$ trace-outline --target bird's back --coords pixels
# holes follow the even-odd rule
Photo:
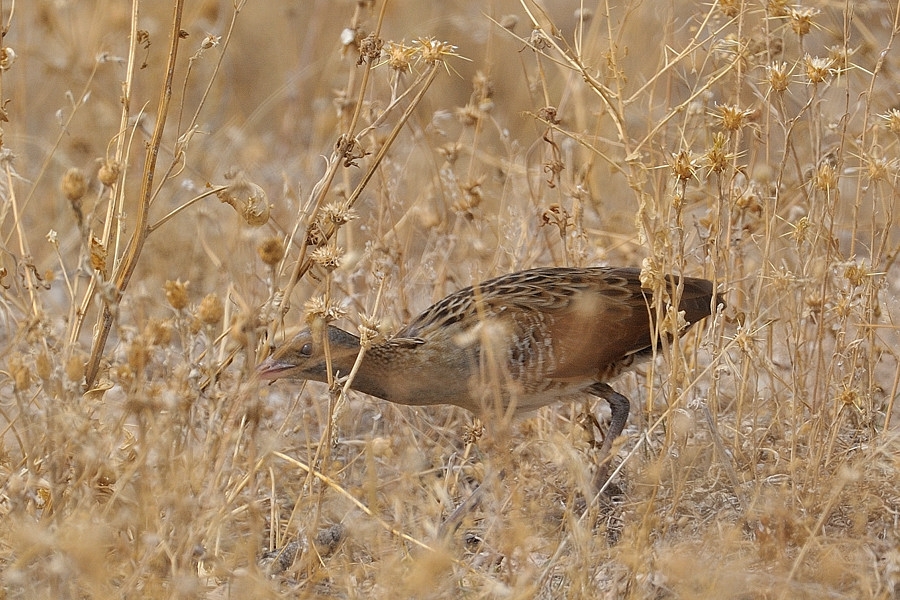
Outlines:
[[[640,269],[592,267],[588,268],[541,268],[505,275],[456,292],[427,309],[396,335],[396,339],[438,340],[445,346],[470,350],[473,372],[488,373],[491,362],[503,368],[505,378],[516,384],[524,405],[543,405],[553,400],[547,396],[562,395],[580,390],[594,382],[606,381],[650,353],[655,310],[652,306],[652,292],[641,288]],[[714,286],[708,280],[682,277],[683,285],[679,307],[689,325],[710,314]],[[669,278],[673,293],[678,278]]]

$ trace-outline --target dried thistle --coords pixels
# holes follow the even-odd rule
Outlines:
[[[790,71],[786,62],[778,63],[774,62],[765,68],[768,82],[772,91],[780,93],[786,90],[789,84]]]
[[[319,247],[312,251],[310,256],[313,261],[329,271],[333,271],[339,267],[341,259],[344,253],[343,249],[336,246],[327,245]]]
[[[819,165],[814,176],[814,180],[816,188],[821,191],[828,191],[836,188],[838,180],[836,167],[831,161],[823,160]]]
[[[166,346],[170,344],[172,340],[172,323],[166,319],[151,318],[148,322],[142,334],[144,338],[148,340],[148,344],[152,346]]]
[[[346,312],[343,308],[333,303],[327,303],[324,296],[316,296],[311,298],[304,303],[305,320],[310,327],[316,321],[330,322],[336,320],[345,316]]]
[[[342,225],[350,221],[358,218],[358,213],[345,202],[332,202],[322,207],[321,213],[323,220],[333,223],[335,225]]]
[[[118,179],[120,172],[120,166],[117,161],[108,159],[103,160],[98,172],[98,178],[102,184],[108,187],[113,185]]]
[[[462,440],[465,445],[473,445],[477,443],[485,433],[485,427],[483,423],[479,418],[475,417],[470,425],[466,425],[464,429]]]
[[[65,172],[61,184],[61,190],[68,201],[80,212],[80,204],[87,191],[87,183],[84,172],[80,168],[72,167]]]
[[[879,116],[884,122],[886,128],[892,133],[900,135],[900,109],[892,108],[886,113],[881,114]]]
[[[146,367],[150,360],[150,353],[148,347],[140,335],[130,343],[127,352],[127,365],[132,373],[141,373]]]
[[[215,293],[211,293],[203,298],[197,310],[197,317],[201,323],[211,326],[219,323],[222,319],[224,315],[224,306],[222,302]]]
[[[768,0],[766,3],[766,11],[769,17],[779,18],[788,16],[789,12],[789,0]]]
[[[65,374],[68,379],[73,382],[80,382],[84,379],[84,374],[86,358],[81,352],[75,352],[66,359],[65,366]]]
[[[866,176],[871,181],[887,181],[889,172],[896,170],[896,165],[893,161],[889,161],[883,157],[866,157]]]
[[[719,174],[725,171],[734,155],[726,151],[727,141],[727,137],[723,132],[718,132],[714,135],[712,147],[706,153],[703,158],[703,162],[705,163],[709,173],[715,173]]]
[[[457,47],[446,42],[439,41],[430,37],[423,37],[416,40],[417,45],[417,53],[420,59],[429,65],[446,60],[447,57],[458,57],[457,51]]]
[[[845,270],[844,276],[853,287],[860,287],[866,279],[871,276],[869,269],[863,264],[850,263]]]
[[[400,73],[404,73],[409,72],[410,64],[417,51],[416,48],[410,47],[400,43],[392,42],[388,42],[387,55],[387,63],[389,68]]]
[[[359,313],[360,324],[358,328],[360,335],[360,345],[365,348],[369,348],[373,345],[383,342],[386,337],[381,330],[381,323],[377,318]]]
[[[807,54],[804,59],[807,77],[810,83],[817,84],[823,82],[833,74],[832,61],[828,58],[812,57]]]
[[[740,129],[744,126],[747,119],[754,114],[752,110],[745,110],[736,105],[719,105],[719,119],[724,129],[728,131],[736,131]]]
[[[51,377],[53,369],[53,364],[49,355],[46,351],[42,349],[35,358],[35,369],[36,373],[41,380],[45,382]]]
[[[283,258],[285,254],[285,247],[281,237],[269,237],[262,241],[257,248],[258,255],[265,265],[273,267],[279,263]]]
[[[679,181],[685,182],[694,177],[698,165],[688,150],[683,150],[678,153],[673,155],[673,161],[671,165],[673,173]]]
[[[170,306],[177,310],[183,310],[188,304],[188,298],[187,289],[189,282],[183,282],[179,280],[173,281],[167,280],[164,285],[165,296]]]
[[[802,216],[793,227],[792,236],[799,247],[806,239],[808,231],[811,226],[808,216]]]
[[[716,4],[725,16],[729,18],[733,18],[739,15],[742,4],[742,0],[719,0]]]
[[[820,12],[818,9],[805,7],[796,7],[787,10],[787,15],[790,21],[791,27],[795,34],[801,37],[807,35],[810,31],[812,24],[813,17],[817,16]]]

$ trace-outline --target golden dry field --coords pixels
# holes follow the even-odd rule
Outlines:
[[[0,433],[0,599],[281,598],[899,599],[900,589],[900,87],[900,5],[897,0],[649,2],[357,0],[0,0]],[[587,396],[518,418],[477,421],[462,408],[400,406],[327,384],[256,380],[254,366],[308,320],[390,335],[425,307],[455,290],[503,273],[544,265],[639,265],[650,283],[671,272],[714,280],[729,305],[612,385],[632,400],[631,417],[615,448],[613,485],[594,500],[591,479],[600,432],[583,427],[588,410],[607,428],[608,405]],[[482,481],[484,497],[447,536],[440,526]]]

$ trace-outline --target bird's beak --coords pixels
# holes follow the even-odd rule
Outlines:
[[[282,373],[292,368],[294,365],[289,363],[275,360],[271,357],[270,357],[257,366],[256,371],[257,377],[264,380],[274,380],[280,378]]]

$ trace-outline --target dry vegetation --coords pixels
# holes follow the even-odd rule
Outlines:
[[[898,178],[900,173],[898,2],[624,2],[581,5],[576,1],[427,2],[410,0],[380,2],[193,0],[141,4],[96,0],[2,0],[0,200],[0,598],[397,598],[900,598],[900,387]],[[339,403],[324,385],[281,382],[265,387],[251,377],[255,363],[310,313],[337,316],[345,326],[379,324],[386,333],[444,294],[487,277],[536,265],[643,264],[649,273],[678,272],[716,279],[730,306],[650,365],[616,383],[635,406],[618,454],[615,493],[583,508],[591,461],[579,403],[557,406],[476,437],[470,415],[458,409],[399,407],[353,393]],[[485,476],[487,497],[450,540],[438,538],[440,524]]]

